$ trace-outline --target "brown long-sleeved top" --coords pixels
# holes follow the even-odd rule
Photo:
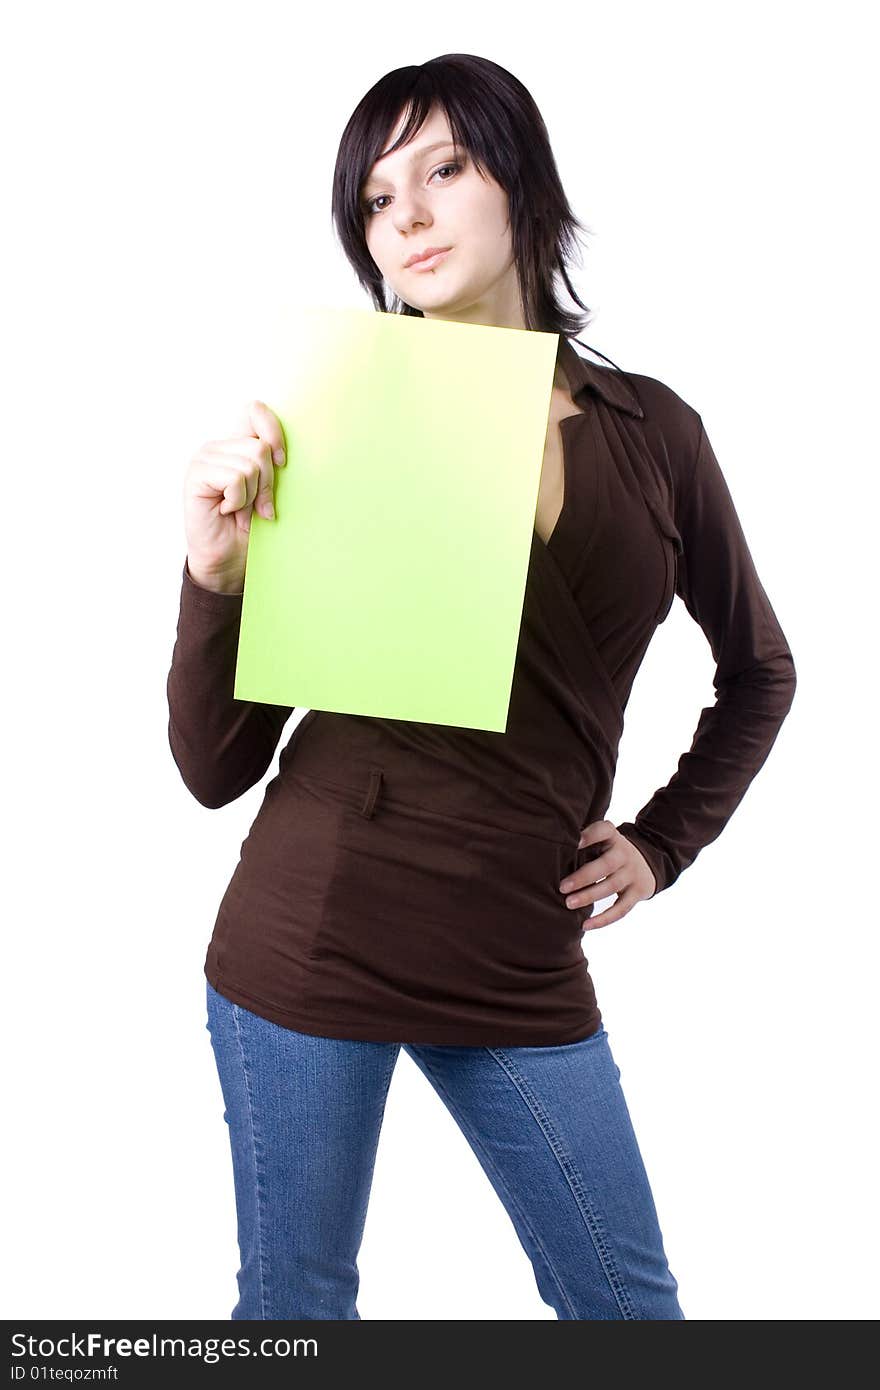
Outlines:
[[[708,639],[716,665],[716,702],[701,712],[693,740],[670,781],[620,831],[642,851],[662,892],[718,837],[769,754],[795,693],[793,656],[754,566],[731,496],[698,413],[660,380],[594,365],[560,337],[558,356],[582,413],[563,422],[564,502],[548,544],[533,534],[507,727],[505,733],[310,710],[295,728],[265,793],[218,911],[204,970],[216,991],[272,1022],[307,1033],[351,1039],[470,1045],[557,1045],[580,1040],[597,1031],[601,1018],[583,949],[583,925],[593,908],[568,909],[558,882],[600,849],[576,849],[584,825],[606,818],[626,703],[650,639],[678,593]],[[292,709],[233,698],[242,597],[204,590],[191,579],[184,563],[177,635],[167,682],[170,749],[187,788],[205,807],[218,808],[239,797],[266,773]]]

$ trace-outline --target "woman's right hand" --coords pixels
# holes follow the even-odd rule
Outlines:
[[[274,467],[286,464],[286,447],[281,424],[273,410],[258,399],[251,402],[242,417],[239,432],[228,438],[204,442],[190,461],[184,480],[184,517],[187,548],[187,568],[196,584],[216,591],[239,594],[243,589],[251,516],[254,507],[266,518],[273,517]]]

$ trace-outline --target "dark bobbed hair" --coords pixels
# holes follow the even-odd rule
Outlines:
[[[365,94],[350,117],[341,138],[333,177],[331,218],[347,259],[379,311],[424,317],[422,311],[407,304],[392,291],[386,304],[386,282],[367,249],[361,191],[375,160],[412,140],[436,104],[445,112],[454,142],[468,153],[481,175],[485,168],[508,195],[513,250],[527,328],[575,337],[592,320],[592,311],[577,297],[566,268],[577,249],[576,231],[592,232],[574,216],[564,193],[542,116],[526,87],[506,69],[487,59],[468,54],[446,54],[419,65],[403,66],[385,75]],[[558,273],[582,314],[566,309],[557,296],[555,277]],[[405,108],[409,114],[395,144],[387,151],[382,146]]]

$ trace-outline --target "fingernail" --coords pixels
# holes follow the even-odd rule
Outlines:
[[[560,883],[559,887],[561,892],[567,892],[573,885],[571,880],[565,880]]]
[[[263,515],[267,518],[274,518],[274,508],[272,502],[267,499],[263,505]]]
[[[285,460],[285,453],[283,448],[277,448],[273,454],[274,462],[278,465],[282,465]]]

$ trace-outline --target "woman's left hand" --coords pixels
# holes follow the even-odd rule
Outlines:
[[[583,927],[584,931],[607,925],[625,916],[638,902],[651,898],[657,889],[654,874],[641,852],[610,821],[591,822],[581,833],[578,848],[607,841],[607,846],[599,856],[582,865],[560,883],[560,891],[566,894],[566,907],[571,908],[583,907],[616,893],[616,901],[597,916],[588,918]]]

